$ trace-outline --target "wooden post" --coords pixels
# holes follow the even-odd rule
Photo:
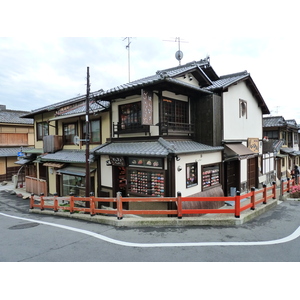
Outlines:
[[[251,210],[255,210],[255,187],[252,187],[251,189],[252,193],[251,198],[251,203],[252,205]]]
[[[240,202],[241,200],[240,191],[238,191],[236,192],[235,201],[235,216],[236,218],[240,218]]]
[[[55,193],[54,194],[54,212],[57,212],[58,210],[58,202],[57,195],[59,194]]]
[[[182,219],[182,203],[181,192],[177,192],[177,205],[178,215],[178,219]]]
[[[40,208],[42,212],[44,209],[44,197],[43,199],[44,195],[42,192],[40,195]]]
[[[117,219],[120,220],[123,218],[122,209],[122,199],[121,192],[117,192]]]
[[[264,198],[263,204],[266,204],[267,202],[267,193],[266,184],[263,184],[263,200]]]

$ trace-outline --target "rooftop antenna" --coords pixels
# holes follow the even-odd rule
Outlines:
[[[176,42],[178,43],[178,51],[176,51],[175,56],[175,57],[179,62],[179,66],[181,65],[181,61],[183,57],[183,53],[180,48],[180,44],[183,42],[184,43],[188,43],[185,41],[183,41],[179,38],[181,37],[176,37],[175,40],[165,40],[163,41]]]
[[[123,41],[127,39],[127,43],[126,48],[128,51],[128,82],[130,82],[130,51],[131,37],[125,37],[123,40]]]

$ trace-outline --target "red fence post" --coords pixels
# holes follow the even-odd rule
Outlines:
[[[251,210],[255,210],[255,187],[252,187],[251,189],[252,193],[251,198],[251,203],[252,205]]]
[[[290,192],[290,178],[287,178],[287,190],[288,188],[287,192]]]
[[[263,200],[264,198],[263,204],[267,204],[267,188],[266,184],[263,184]]]
[[[70,214],[73,214],[74,212],[74,196],[73,195],[75,194],[71,193],[70,194],[70,211],[69,209]]]
[[[178,219],[182,219],[182,203],[181,192],[177,192],[177,205],[178,215]]]
[[[40,195],[40,208],[42,212],[44,209],[44,195],[42,192]]]
[[[30,202],[30,209],[33,209],[34,207],[34,195],[35,194],[31,193]]]
[[[93,216],[95,215],[95,208],[94,195],[92,191],[90,194],[90,215]]]
[[[273,196],[273,199],[276,199],[276,183],[274,180],[273,184],[273,188],[272,192]]]
[[[57,195],[59,194],[55,193],[54,194],[54,212],[57,212],[58,210],[58,202]]]
[[[117,219],[120,220],[123,218],[122,209],[122,199],[121,192],[117,192]]]
[[[235,201],[235,216],[236,218],[240,218],[240,202],[241,200],[240,191],[238,191],[236,192]]]

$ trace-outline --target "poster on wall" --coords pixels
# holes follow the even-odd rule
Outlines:
[[[153,93],[152,91],[142,90],[142,102],[142,125],[153,125]]]

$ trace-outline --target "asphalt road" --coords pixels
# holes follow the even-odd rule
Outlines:
[[[77,220],[44,215],[32,214],[28,212],[28,201],[11,195],[4,191],[0,191],[0,223],[1,227],[0,236],[0,262],[7,262],[300,262],[300,231],[296,229],[300,226],[300,201],[285,201],[272,210],[243,225],[232,227],[215,227],[207,226],[162,228],[158,227],[146,228],[119,228]]]

